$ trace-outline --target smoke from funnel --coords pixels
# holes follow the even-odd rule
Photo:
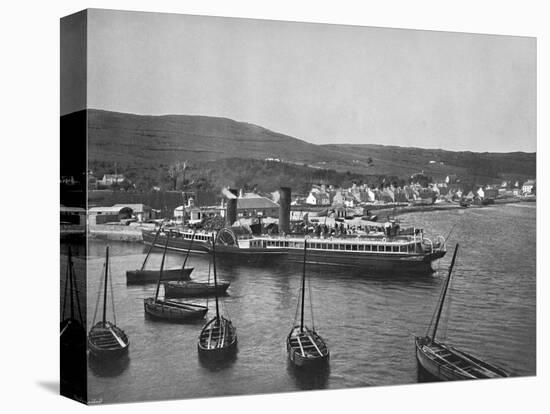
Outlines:
[[[221,191],[223,196],[224,196],[229,199],[236,199],[237,197],[237,190],[225,188],[224,186]]]

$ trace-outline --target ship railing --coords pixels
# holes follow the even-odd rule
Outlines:
[[[434,245],[431,239],[430,239],[426,237],[422,239],[422,244],[428,244],[429,246],[430,253],[433,253],[434,251]]]
[[[439,250],[442,251],[446,251],[446,240],[443,236],[439,235],[436,238],[436,242],[439,243]]]

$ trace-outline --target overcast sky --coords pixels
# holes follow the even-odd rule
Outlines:
[[[189,114],[225,117],[252,123],[314,143],[367,143],[478,151],[536,151],[536,42],[534,38],[482,35],[254,20],[204,17],[167,14],[91,10],[88,15],[88,107],[141,114]],[[71,112],[73,108],[65,107],[62,112]]]

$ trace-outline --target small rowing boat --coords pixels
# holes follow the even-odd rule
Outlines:
[[[233,354],[237,346],[237,335],[235,327],[230,319],[221,315],[219,308],[219,296],[217,287],[216,252],[216,238],[212,246],[212,259],[215,289],[214,289],[216,309],[216,316],[212,319],[203,327],[199,336],[198,347],[199,355],[208,356],[219,358],[224,358]]]
[[[162,228],[162,224],[155,233],[154,242],[150,245],[144,260],[140,269],[126,271],[126,278],[127,284],[139,284],[152,283],[157,281],[159,277],[159,270],[153,270],[145,269],[147,263],[155,243]],[[168,269],[164,269],[163,274],[163,279],[168,281],[173,280],[189,280],[193,268],[187,268],[185,267],[191,246],[190,245],[184,262],[182,268]]]
[[[476,379],[497,378],[508,377],[509,375],[506,371],[499,367],[486,362],[477,357],[436,340],[436,335],[443,307],[451,278],[452,271],[454,266],[458,248],[458,243],[455,248],[448,274],[438,305],[436,308],[435,321],[431,335],[427,334],[424,336],[415,338],[416,357],[420,367],[433,377],[439,380],[457,380]]]
[[[305,286],[306,282],[306,266],[307,240],[304,238],[303,265],[301,292],[301,310],[300,325],[295,324],[288,335],[286,343],[289,360],[297,367],[310,367],[319,366],[327,363],[329,356],[329,351],[322,337],[316,331],[314,326],[308,328],[304,323]]]
[[[211,282],[187,281],[170,281],[164,283],[165,296],[169,298],[211,296],[217,294],[220,296],[225,294],[231,283],[222,281],[216,284]]]
[[[162,320],[173,322],[186,322],[204,318],[204,317],[208,310],[208,307],[202,305],[191,303],[169,300],[166,299],[166,294],[164,299],[159,299],[159,293],[161,282],[163,278],[163,272],[167,248],[167,242],[166,242],[162,258],[157,285],[154,297],[144,298],[144,308],[145,314],[153,319]]]
[[[111,296],[113,303],[113,314],[114,322],[108,321],[106,317],[107,297],[107,290],[109,271],[109,246],[106,250],[105,270],[103,296],[103,319],[92,327],[88,335],[88,348],[93,356],[99,358],[114,358],[122,356],[128,352],[129,345],[129,341],[128,337],[123,330],[116,326],[116,317],[114,311],[114,298],[111,286]],[[100,286],[99,294],[102,292]],[[97,314],[97,305],[95,312]],[[94,315],[94,323],[95,321],[95,313]]]

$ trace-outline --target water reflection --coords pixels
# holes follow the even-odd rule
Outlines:
[[[90,353],[88,359],[88,364],[91,371],[95,376],[105,378],[118,376],[126,370],[130,363],[130,359],[129,355],[125,355],[119,358],[98,358]]]
[[[417,364],[417,381],[420,383],[440,382],[442,381],[435,377],[427,371],[418,363]]]
[[[225,370],[233,366],[237,360],[238,348],[238,343],[234,351],[230,353],[223,356],[208,355],[198,352],[198,360],[201,367],[211,372],[217,372]]]
[[[317,366],[305,368],[306,367],[297,367],[287,359],[287,372],[295,382],[298,389],[303,390],[318,390],[327,388],[329,376],[330,376],[330,362]]]

